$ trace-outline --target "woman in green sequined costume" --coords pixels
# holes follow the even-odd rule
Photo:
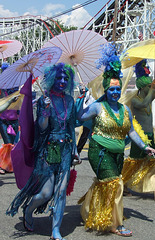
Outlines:
[[[109,231],[122,236],[131,236],[132,232],[124,228],[122,221],[123,221],[123,205],[122,201],[123,191],[123,182],[121,177],[121,173],[123,165],[125,142],[126,135],[128,134],[133,141],[142,149],[149,154],[155,151],[155,150],[145,145],[133,128],[131,112],[128,107],[121,104],[118,101],[121,95],[121,91],[122,83],[120,77],[121,64],[118,57],[115,54],[116,51],[114,45],[109,45],[102,49],[102,53],[110,48],[110,53],[114,52],[114,56],[108,57],[108,65],[111,68],[106,67],[103,77],[103,85],[105,93],[101,98],[87,107],[86,107],[84,103],[87,99],[83,102],[83,108],[80,109],[78,115],[78,119],[82,121],[86,121],[90,119],[93,119],[92,137],[89,146],[88,157],[92,168],[96,175],[94,182],[84,197],[82,197],[79,203],[83,202],[81,209],[81,214],[87,228],[99,231]],[[105,60],[105,55],[103,58],[99,63]]]

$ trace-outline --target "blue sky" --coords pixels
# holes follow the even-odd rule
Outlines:
[[[59,13],[70,9],[78,4],[82,4],[89,1],[85,0],[23,0],[25,1],[19,0],[6,0],[0,3],[0,18],[6,17],[15,17],[23,15],[40,15],[44,16],[51,17]],[[83,27],[91,18],[92,17],[109,1],[107,0],[98,0],[93,2],[93,0],[92,1],[92,3],[88,5],[59,17],[59,21],[60,20],[66,25],[81,27]]]

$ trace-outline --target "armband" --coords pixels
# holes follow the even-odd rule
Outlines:
[[[149,145],[145,145],[142,149],[144,152],[145,150],[148,146]]]

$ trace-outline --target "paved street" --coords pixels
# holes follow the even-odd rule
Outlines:
[[[1,191],[0,206],[0,215],[1,219],[0,224],[0,239],[3,240],[17,239],[22,240],[48,240],[51,232],[51,221],[47,214],[34,215],[34,219],[35,229],[34,233],[27,233],[24,229],[22,222],[22,213],[21,208],[18,214],[13,217],[7,216],[6,217],[5,212],[11,201],[15,195],[18,191],[15,181],[14,174],[6,174],[4,175],[0,175],[0,187]],[[89,232],[85,231],[80,214],[80,207],[77,203],[78,199],[87,191],[92,182],[94,175],[91,169],[87,160],[87,152],[88,151],[84,150],[81,155],[82,160],[83,160],[82,164],[76,167],[77,173],[77,180],[75,184],[75,189],[71,196],[67,197],[67,205],[66,207],[62,225],[61,230],[63,237],[67,240],[99,240],[104,239],[108,240],[121,239],[122,237],[113,234],[103,235],[98,236],[95,232]],[[124,197],[124,213],[127,219],[124,223],[125,227],[127,227],[133,231],[133,236],[129,239],[140,240],[155,240],[155,202],[153,199],[153,194],[139,194],[133,193],[133,197]]]

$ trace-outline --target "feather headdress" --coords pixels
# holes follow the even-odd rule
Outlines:
[[[120,82],[120,86],[122,86],[122,83],[120,79],[122,77],[121,66],[121,62],[118,55],[117,54],[116,47],[114,44],[108,43],[107,44],[101,45],[101,48],[99,49],[100,55],[101,53],[101,58],[100,58],[96,61],[97,67],[98,68],[100,68],[102,65],[106,67],[105,68],[103,75],[103,86],[105,90],[107,90],[110,84],[111,77],[119,80]]]

